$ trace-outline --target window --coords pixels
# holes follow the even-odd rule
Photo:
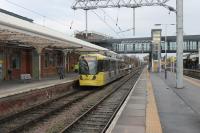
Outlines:
[[[20,56],[17,54],[15,54],[12,58],[11,60],[12,64],[12,68],[15,69],[20,69]]]
[[[119,44],[119,51],[124,51],[124,44]]]
[[[90,74],[94,75],[97,74],[97,68],[98,70],[97,65],[97,61],[95,57],[86,57],[82,59],[79,61],[79,70],[80,74]]]
[[[200,48],[200,41],[198,41],[198,48]]]
[[[147,51],[150,51],[150,43],[148,43],[146,44],[147,48]]]
[[[184,41],[184,50],[187,50],[187,43],[188,42]]]
[[[135,46],[135,51],[139,51],[140,49],[140,44],[136,43]]]
[[[152,56],[154,60],[158,60],[158,53],[156,51],[152,53]]]
[[[127,47],[127,51],[133,51],[133,44],[126,44]]]
[[[45,67],[48,67],[49,63],[49,54],[47,53],[45,53]]]
[[[11,68],[16,69],[20,69],[20,53],[18,52],[14,52],[16,53],[12,54],[11,59]]]
[[[165,50],[165,44],[166,46],[165,42],[161,42],[161,50]]]
[[[53,54],[49,54],[49,65],[55,66],[54,65],[54,58]]]
[[[53,59],[53,65],[54,67],[57,66],[57,54],[54,54]]]
[[[195,41],[191,41],[190,44],[190,48],[191,50],[195,50],[197,46],[197,42]]]
[[[170,42],[169,46],[170,44],[170,50],[176,50],[176,42]]]
[[[105,70],[104,64],[104,60],[98,60],[98,66],[97,71],[100,72],[104,72]]]

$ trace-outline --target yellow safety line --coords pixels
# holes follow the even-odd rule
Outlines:
[[[152,85],[148,71],[147,72],[147,95],[148,93],[147,97],[147,101],[146,114],[146,133],[162,133],[162,129],[159,116],[158,113],[155,99]]]
[[[198,84],[196,81],[194,81],[188,77],[185,77],[183,78],[192,84],[198,87],[200,87],[200,80]]]

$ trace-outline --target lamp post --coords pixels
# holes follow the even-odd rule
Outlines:
[[[167,79],[167,36],[168,26],[176,25],[174,24],[155,24],[155,26],[164,26],[165,28],[165,79]]]

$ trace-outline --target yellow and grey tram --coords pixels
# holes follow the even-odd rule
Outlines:
[[[119,78],[123,76],[127,73],[126,66],[123,60],[122,60],[115,58],[108,57],[100,54],[86,54],[80,56],[79,65],[79,72],[80,76],[79,81],[80,86],[102,86]]]

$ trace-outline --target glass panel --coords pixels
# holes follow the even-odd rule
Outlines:
[[[20,55],[17,53],[13,55],[11,59],[12,64],[11,65],[13,66],[10,66],[14,69],[20,69]]]
[[[127,44],[127,51],[132,51],[133,49],[133,45],[131,44]]]
[[[82,57],[79,62],[80,74],[96,74],[97,72],[97,62],[96,57]]]

